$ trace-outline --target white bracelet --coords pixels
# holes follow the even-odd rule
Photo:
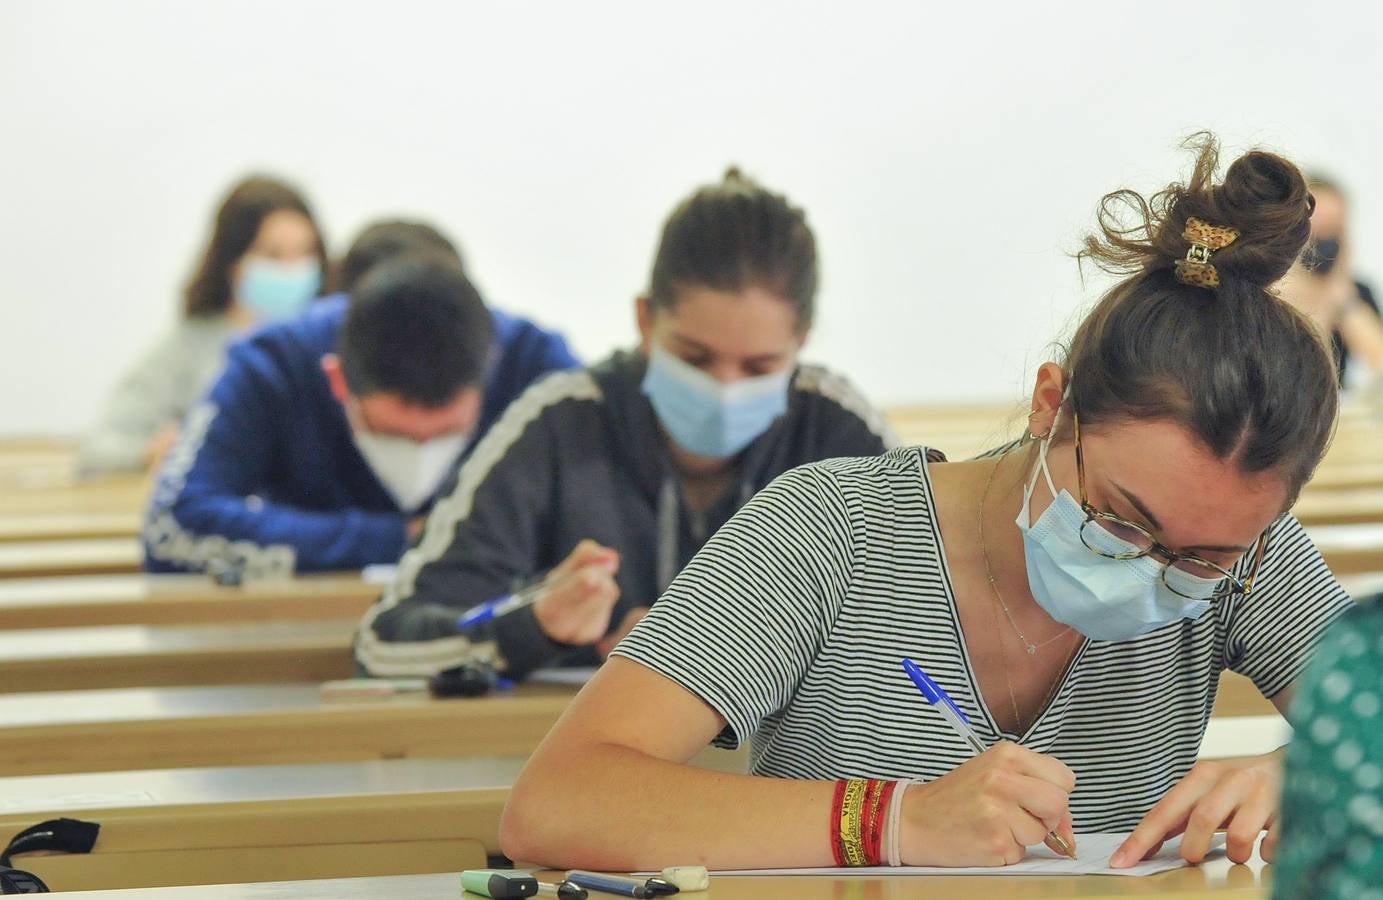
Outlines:
[[[900,841],[901,821],[902,814],[901,809],[905,792],[914,782],[903,780],[895,783],[895,787],[892,797],[886,821],[887,829],[887,864],[894,867],[902,866]]]

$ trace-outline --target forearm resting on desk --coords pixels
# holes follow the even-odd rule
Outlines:
[[[721,869],[770,866],[829,866],[834,863],[828,828],[834,783],[734,775],[695,768],[685,763],[714,737],[725,724],[709,707],[677,685],[626,659],[614,658],[586,687],[533,755],[513,789],[499,828],[502,849],[512,859],[552,866],[612,870],[659,869],[667,865],[698,864]]]

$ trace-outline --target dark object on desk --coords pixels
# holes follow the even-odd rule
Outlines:
[[[492,667],[485,664],[474,663],[442,671],[428,679],[429,691],[436,697],[476,697],[485,695],[495,688],[502,686],[502,681]]]
[[[89,853],[95,845],[100,829],[100,824],[67,818],[62,818],[43,822],[22,831],[13,837],[0,856],[0,894],[46,893],[51,891],[41,879],[31,873],[12,868],[12,856],[21,853],[41,851],[53,851],[69,853]]]

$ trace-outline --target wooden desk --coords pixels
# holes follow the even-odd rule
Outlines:
[[[139,535],[142,524],[142,513],[137,509],[117,512],[17,513],[0,514],[0,542],[16,541],[121,538],[133,538]]]
[[[205,575],[142,575],[70,576],[65,578],[0,580],[0,630],[135,624],[185,624],[223,622],[345,618],[360,617],[381,592],[380,586],[365,582],[358,573],[302,576],[286,580],[249,582],[237,587],[222,587]]]
[[[62,477],[6,479],[0,476],[0,514],[8,515],[33,514],[53,514],[124,513],[143,511],[151,491],[150,479],[142,475],[113,476],[90,481],[80,481],[70,474]]]
[[[1133,896],[1147,900],[1257,900],[1268,897],[1271,871],[1256,859],[1246,866],[1234,866],[1225,859],[1143,878],[1112,876],[966,876],[917,878],[904,876],[868,877],[779,877],[713,876],[710,891],[685,895],[696,900],[915,900],[924,896],[930,900],[1009,900],[1015,898],[1081,897],[1085,900],[1117,900]],[[458,871],[442,874],[173,888],[154,893],[135,891],[84,892],[67,894],[73,900],[260,900],[370,900],[401,898],[412,900],[457,900],[474,896],[460,892]],[[542,881],[558,881],[558,873],[541,873]]]
[[[262,622],[238,624],[165,626],[118,626],[32,629],[10,635],[0,643],[0,693],[76,690],[96,685],[113,688],[173,685],[198,685],[329,680],[350,677],[355,668],[349,649],[358,619],[343,620]]]
[[[372,702],[328,702],[320,699],[316,684],[100,690],[0,695],[0,776],[190,767],[350,761],[415,757],[529,755],[576,694],[575,686],[525,685],[512,691],[475,699],[402,698]]]
[[[1336,576],[1355,575],[1383,570],[1383,524],[1365,525],[1353,525],[1316,526],[1308,529],[1310,536]]]
[[[1366,489],[1361,488],[1352,490],[1321,490],[1304,492],[1292,510],[1294,516],[1306,526],[1365,524],[1383,523],[1383,488]]]
[[[39,821],[67,815],[101,824],[98,843],[90,855],[26,856],[20,866],[36,873],[57,891],[209,884],[244,879],[293,879],[422,873],[484,866],[487,853],[498,853],[498,822],[506,797],[525,760],[519,757],[455,759],[415,759],[314,765],[197,769],[0,778],[0,834],[11,835]]]
[[[106,538],[78,540],[17,541],[0,542],[0,578],[33,578],[58,576],[133,573],[139,571],[144,557],[139,541],[133,538]]]
[[[435,756],[528,754],[536,747],[576,693],[574,686],[531,684],[485,698],[444,700],[408,697],[376,702],[329,702],[321,700],[316,684],[120,689],[0,695],[0,776],[160,768],[320,762]],[[1277,715],[1246,678],[1226,674],[1215,706],[1215,717]],[[700,761],[712,768],[734,768],[734,761]]]

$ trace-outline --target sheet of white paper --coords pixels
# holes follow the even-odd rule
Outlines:
[[[576,685],[585,685],[594,675],[597,669],[593,667],[577,668],[544,668],[536,670],[529,674],[526,680],[533,683]]]
[[[757,875],[890,876],[901,875],[940,876],[977,875],[997,876],[1014,875],[1104,875],[1145,876],[1183,867],[1188,864],[1179,857],[1180,838],[1169,840],[1155,857],[1130,868],[1110,869],[1108,859],[1127,837],[1128,833],[1112,834],[1082,834],[1077,836],[1077,860],[1072,860],[1058,855],[1043,845],[1030,848],[1024,860],[1011,866],[958,868],[938,867],[778,869],[719,871],[712,874],[744,876]],[[1207,861],[1223,854],[1223,836],[1216,836]]]

